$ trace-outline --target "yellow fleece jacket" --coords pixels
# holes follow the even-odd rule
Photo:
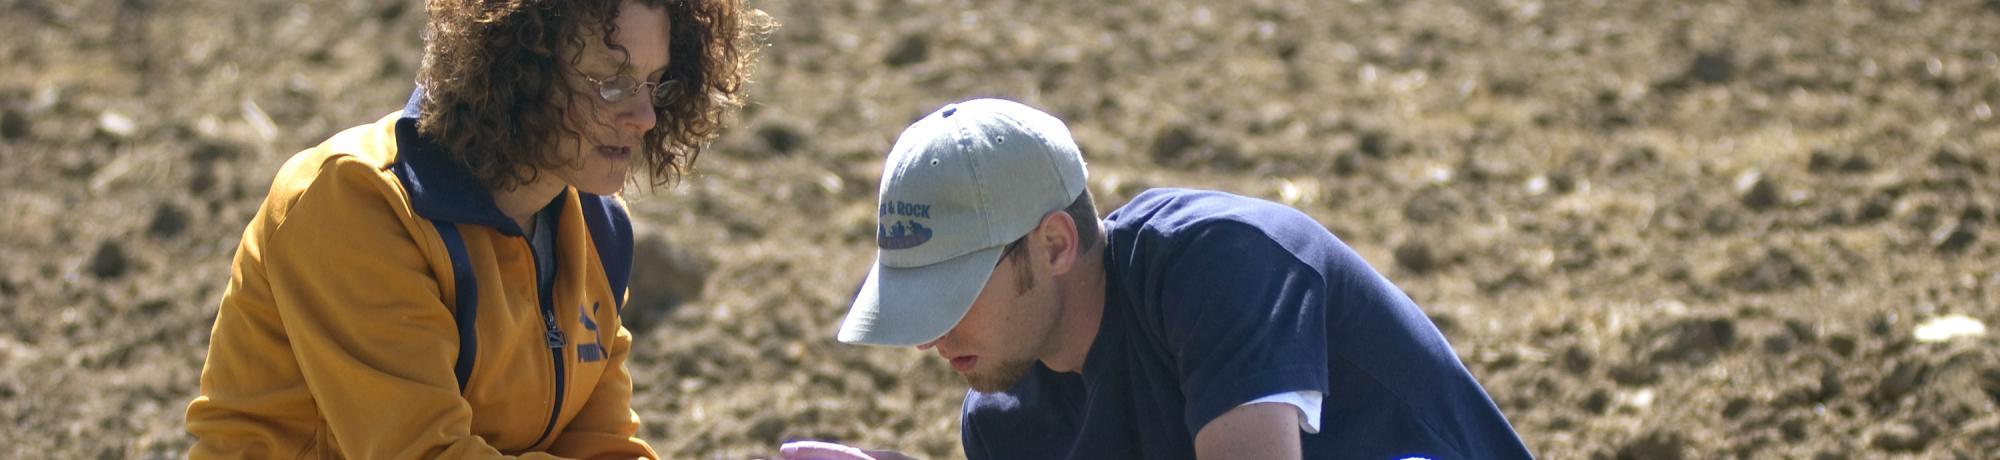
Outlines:
[[[658,458],[650,446],[635,436],[640,420],[629,406],[632,384],[625,362],[632,339],[618,319],[624,293],[614,290],[583,213],[603,211],[630,229],[621,200],[566,191],[547,209],[556,210],[554,288],[544,294],[537,283],[536,254],[516,224],[493,208],[491,196],[414,132],[414,118],[393,114],[375,123],[350,129],[292,157],[280,170],[261,209],[245,230],[214,325],[198,396],[187,408],[188,429],[197,439],[190,458],[591,458]],[[452,257],[437,226],[443,221],[457,228],[475,281],[476,306],[462,306]],[[461,337],[455,316],[473,308],[472,337]],[[629,271],[629,254],[617,254],[611,272]],[[468,358],[472,362],[462,390],[455,368]]]

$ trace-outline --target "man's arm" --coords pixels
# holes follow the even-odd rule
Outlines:
[[[1207,424],[1195,436],[1197,459],[1300,459],[1302,455],[1298,415],[1294,407],[1281,403],[1255,403],[1231,409]]]

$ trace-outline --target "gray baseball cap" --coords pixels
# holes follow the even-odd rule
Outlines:
[[[978,99],[948,105],[915,122],[901,134],[886,160],[878,200],[877,259],[836,335],[842,343],[909,347],[942,337],[962,319],[994,270],[1004,246],[1030,232],[1048,212],[1065,208],[1085,190],[1086,170],[1079,150],[1065,125],[1054,116],[1016,102],[994,99]]]

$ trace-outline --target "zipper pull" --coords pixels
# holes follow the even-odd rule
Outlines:
[[[545,321],[545,337],[549,348],[562,348],[565,344],[565,337],[562,331],[556,327],[554,319],[550,318]]]

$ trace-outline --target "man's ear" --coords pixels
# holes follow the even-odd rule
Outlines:
[[[1077,250],[1079,241],[1076,223],[1067,213],[1061,210],[1055,210],[1045,215],[1033,233],[1045,249],[1044,259],[1050,266],[1052,275],[1062,275],[1071,270],[1080,255]]]

